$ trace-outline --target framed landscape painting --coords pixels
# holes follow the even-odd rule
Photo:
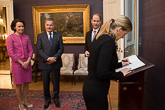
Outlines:
[[[40,33],[45,31],[45,19],[48,18],[53,18],[55,21],[55,27],[54,31],[60,33],[62,36],[64,45],[65,44],[81,44],[85,43],[85,36],[86,32],[90,30],[90,6],[88,5],[58,5],[54,6],[34,6],[32,7],[33,21],[34,39],[34,43],[36,44],[37,40],[37,35]]]

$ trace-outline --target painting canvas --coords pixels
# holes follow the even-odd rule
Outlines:
[[[83,31],[83,13],[81,12],[63,12],[61,13],[43,13],[39,14],[41,15],[41,32],[45,31],[44,22],[45,24],[45,19],[48,18],[53,18],[55,21],[55,30],[53,31],[61,33],[63,37],[79,37],[84,36]]]

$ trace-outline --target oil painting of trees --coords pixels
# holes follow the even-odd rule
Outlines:
[[[84,36],[83,27],[83,12],[61,12],[57,13],[40,13],[41,32],[45,31],[44,23],[46,18],[53,18],[55,21],[55,29],[54,31],[62,34],[63,37],[80,37]]]

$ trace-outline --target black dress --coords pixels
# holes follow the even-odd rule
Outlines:
[[[108,110],[108,103],[107,96],[110,85],[110,80],[116,79],[115,80],[119,79],[123,77],[123,73],[121,72],[115,72],[115,69],[120,67],[123,65],[120,63],[118,63],[117,53],[116,52],[115,41],[113,38],[106,34],[103,35],[98,38],[98,39],[93,42],[91,46],[90,55],[88,63],[88,69],[89,73],[88,76],[85,81],[83,87],[83,96],[86,104],[87,110]]]

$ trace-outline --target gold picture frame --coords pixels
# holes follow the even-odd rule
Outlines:
[[[90,6],[87,4],[83,4],[85,5],[64,5],[46,6],[34,6],[32,7],[33,21],[34,39],[34,44],[36,44],[37,40],[37,35],[43,31],[44,29],[44,21],[46,18],[51,16],[51,17],[56,20],[54,21],[56,22],[54,23],[59,23],[54,25],[58,28],[54,31],[61,31],[58,33],[62,32],[63,39],[63,43],[66,44],[83,44],[85,43],[85,39],[86,31],[87,33],[90,29]],[[58,24],[60,23],[62,24]]]

